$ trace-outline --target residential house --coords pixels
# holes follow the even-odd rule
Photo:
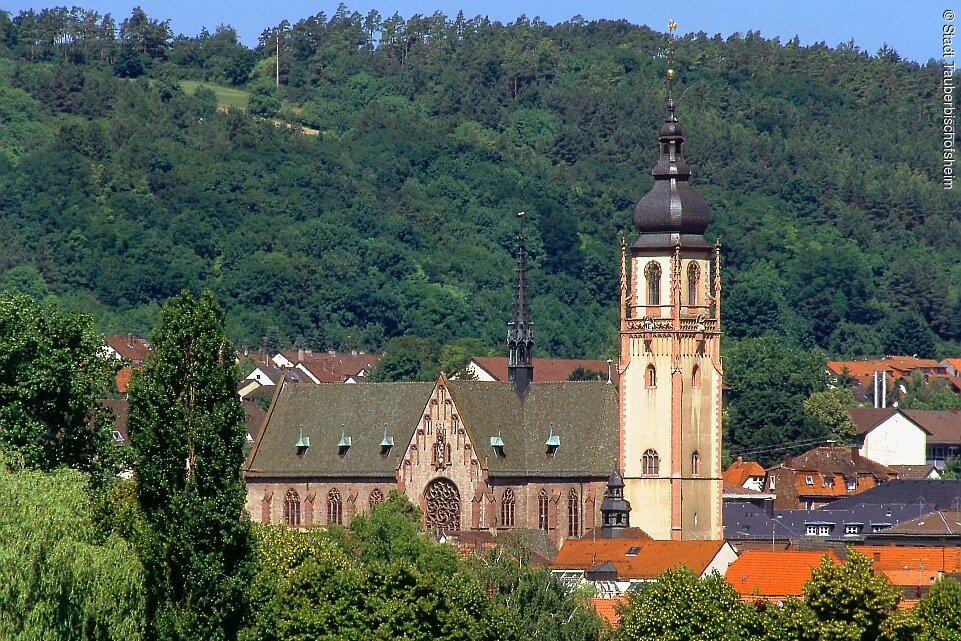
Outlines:
[[[685,566],[701,578],[715,571],[723,575],[727,568],[738,557],[733,547],[725,541],[692,541],[652,540],[642,533],[610,539],[588,534],[581,538],[566,540],[551,565],[553,573],[567,585],[575,586],[585,582],[592,584],[598,596],[610,598],[625,594],[634,586],[653,581],[666,570]]]
[[[881,358],[850,361],[828,361],[825,366],[836,377],[849,379],[856,397],[862,401],[873,401],[875,376],[882,377],[886,382],[886,388],[878,390],[878,404],[893,405],[895,391],[906,391],[906,384],[916,375],[928,380],[932,377],[948,378],[948,371],[946,367],[934,359],[926,359],[910,356],[893,355]]]
[[[755,461],[745,461],[739,456],[724,472],[722,476],[725,485],[738,486],[759,492],[763,490],[766,473],[763,467]]]
[[[926,441],[926,458],[924,462],[935,467],[939,472],[943,470],[947,459],[961,454],[961,412],[954,410],[949,411],[927,410],[903,410],[904,415],[925,430],[927,434]]]
[[[913,504],[916,510],[923,508],[927,512],[915,512],[915,517],[940,509],[956,509],[957,500],[961,495],[961,480],[899,480],[887,482],[856,495],[840,498],[829,506],[833,509],[846,509],[862,503],[868,503],[878,505]]]
[[[941,577],[948,576],[956,579],[961,577],[961,548],[954,547],[904,545],[858,545],[851,548],[871,559],[873,570],[877,573],[883,573],[892,585],[899,587],[902,591],[902,606],[911,606],[927,592],[932,584]]]
[[[125,361],[124,365],[119,369],[115,377],[115,385],[118,392],[126,395],[131,376],[135,367],[139,367],[152,353],[152,349],[148,341],[130,334],[114,335],[104,337],[106,355]]]
[[[895,407],[885,408],[846,408],[855,426],[860,456],[888,466],[903,465],[923,465],[926,461],[926,445],[929,434],[927,430]]]
[[[767,470],[766,488],[776,494],[775,507],[785,509],[815,509],[843,497],[861,492],[898,477],[891,468],[861,456],[857,447],[849,448],[834,443],[814,448],[798,455],[786,458],[783,462]]]
[[[771,550],[752,549],[742,552],[734,562],[726,569],[725,578],[745,601],[763,599],[779,604],[790,597],[800,597],[805,583],[811,579],[812,570],[822,564],[825,558],[836,564],[842,562],[832,550],[822,551],[799,550],[795,549]]]
[[[276,367],[288,369],[298,369],[313,383],[354,383],[363,382],[371,367],[380,360],[380,355],[370,354],[355,350],[348,353],[332,351],[315,351],[308,349],[293,350],[283,350],[271,358]]]
[[[954,502],[955,509],[947,510],[937,510],[923,514],[912,519],[905,521],[879,532],[868,535],[866,539],[867,543],[878,545],[951,546],[961,548],[961,495]]]

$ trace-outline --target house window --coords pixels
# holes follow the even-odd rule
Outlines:
[[[776,477],[770,475],[769,480],[769,490],[775,490],[776,486]]]
[[[569,494],[568,505],[569,523],[568,534],[572,537],[580,536],[581,532],[581,509],[578,494],[574,489],[571,489]]]
[[[661,269],[657,263],[652,261],[645,266],[645,277],[647,281],[647,295],[648,305],[655,306],[660,304],[660,291]]]
[[[856,479],[849,479],[850,480],[847,480],[846,488],[847,486],[847,491],[852,492],[856,491],[857,487],[857,483]]]
[[[856,524],[845,524],[845,536],[855,536],[860,534],[861,530],[861,526]]]
[[[538,528],[541,530],[546,532],[548,529],[548,495],[545,489],[540,489],[538,496]]]
[[[649,364],[646,369],[645,378],[645,386],[648,388],[652,388],[656,387],[656,370],[653,364]]]
[[[701,375],[700,368],[696,365],[692,369],[691,383],[693,388],[699,388],[701,385]]]
[[[830,535],[832,529],[830,525],[818,525],[818,536],[825,537]]]
[[[370,494],[369,499],[369,505],[371,508],[375,505],[382,503],[384,500],[384,494],[379,488],[375,488]]]
[[[700,473],[700,459],[699,454],[696,450],[692,455],[691,462],[691,472],[692,476],[697,477]]]
[[[833,487],[834,483],[834,481],[833,477],[827,476],[826,475],[822,477],[823,479],[823,485],[827,487]]]
[[[815,525],[806,525],[805,534],[805,535],[810,536],[815,536],[817,533],[817,526]]]
[[[813,486],[814,482],[813,480],[813,476],[809,475],[808,475],[806,476],[805,477],[805,484],[811,486]]]
[[[502,496],[501,507],[501,524],[505,527],[514,527],[515,523],[515,502],[514,493],[511,488],[506,488]]]
[[[301,524],[301,506],[299,496],[295,490],[291,488],[286,493],[284,501],[283,510],[284,523],[288,526],[293,527],[299,527]]]
[[[805,533],[808,536],[826,537],[830,535],[832,526],[828,524],[806,524]]]
[[[341,495],[336,488],[332,488],[328,493],[327,502],[327,520],[328,524],[342,525],[343,521],[343,508]]]
[[[688,306],[694,306],[697,304],[697,290],[699,279],[699,267],[696,262],[691,262],[688,267],[687,273],[688,281]]]
[[[657,475],[659,472],[659,457],[657,452],[652,449],[648,449],[642,457],[642,474],[647,475]]]

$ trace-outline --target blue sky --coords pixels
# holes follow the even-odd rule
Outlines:
[[[461,9],[466,16],[485,15],[502,22],[511,21],[520,15],[537,16],[552,24],[580,15],[587,19],[624,19],[662,31],[670,17],[679,23],[678,33],[705,32],[726,37],[735,32],[758,31],[766,38],[779,36],[783,42],[797,35],[805,46],[822,41],[831,46],[853,39],[859,47],[873,53],[885,43],[894,48],[904,57],[921,62],[941,57],[942,14],[947,9],[961,10],[961,0],[938,2],[931,0],[874,0],[869,2],[841,0],[732,0],[725,2],[714,0],[685,0],[652,2],[643,0],[593,0],[589,2],[572,2],[568,0],[528,0],[521,2],[502,0],[359,0],[346,3],[349,9],[365,13],[374,8],[386,17],[396,12],[404,17],[441,11],[452,17]],[[169,19],[175,34],[195,35],[205,26],[211,30],[222,23],[235,27],[246,44],[254,44],[262,30],[287,19],[293,22],[323,11],[329,15],[336,10],[338,2],[249,0],[77,0],[42,3],[19,0],[3,0],[0,7],[15,14],[23,9],[75,4],[104,13],[110,13],[120,22],[138,3],[152,18]]]

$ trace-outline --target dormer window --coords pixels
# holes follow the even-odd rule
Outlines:
[[[299,437],[295,444],[295,448],[297,456],[303,457],[310,446],[309,437],[304,435],[303,427],[301,424],[300,428]]]
[[[114,441],[120,442],[124,442],[124,438],[121,432],[113,429],[112,433],[112,437]]]
[[[814,482],[813,480],[813,476],[809,475],[808,475],[806,476],[805,477],[805,484],[811,486],[813,486]]]
[[[346,435],[345,430],[342,429],[342,434],[340,439],[338,443],[338,456],[345,457],[352,444],[352,438]]]
[[[384,435],[382,440],[380,444],[380,453],[382,457],[386,457],[389,453],[394,444],[393,437],[388,434],[387,423],[384,426]]]
[[[498,458],[505,458],[506,454],[504,449],[505,445],[501,435],[500,430],[497,435],[490,438],[490,446],[494,449],[495,453]]]
[[[550,431],[549,436],[545,444],[546,450],[547,455],[552,457],[556,452],[560,444],[560,439],[559,435],[554,434],[553,429],[553,424],[550,424]]]

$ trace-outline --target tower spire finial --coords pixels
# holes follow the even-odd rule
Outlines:
[[[532,323],[530,319],[526,266],[526,250],[523,224],[525,212],[521,211],[516,215],[519,219],[519,227],[513,310],[512,319],[508,325],[508,380],[512,382],[517,393],[521,396],[525,395],[533,377],[532,351],[533,345]]]
[[[666,72],[666,76],[668,83],[668,100],[669,120],[676,121],[673,117],[673,81],[675,77],[675,71],[673,68],[675,57],[674,45],[676,40],[673,32],[676,30],[678,25],[673,19],[669,19],[667,27],[669,32],[666,34],[667,46],[667,58],[668,68]]]

